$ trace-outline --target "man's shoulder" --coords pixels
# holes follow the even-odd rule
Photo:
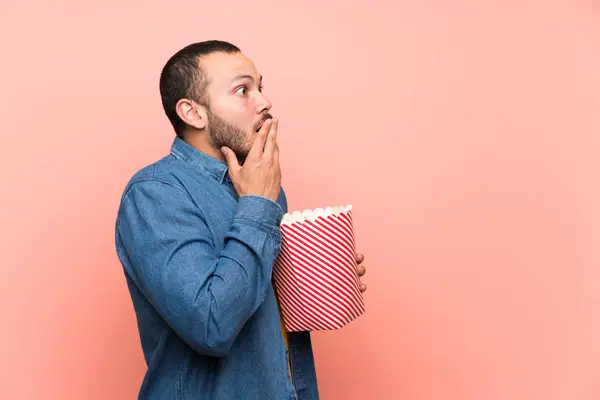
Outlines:
[[[178,189],[183,192],[187,191],[181,178],[185,171],[185,165],[172,155],[168,155],[143,167],[136,171],[130,178],[123,189],[122,198],[127,197],[134,187],[147,186],[161,187]]]

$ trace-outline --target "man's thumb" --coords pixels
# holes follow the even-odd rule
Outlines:
[[[234,152],[230,149],[224,146],[221,149],[226,159],[229,169],[230,174],[235,174],[240,167],[236,156]]]

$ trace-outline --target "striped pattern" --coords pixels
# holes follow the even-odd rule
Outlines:
[[[354,230],[351,210],[336,216],[319,217],[314,220],[280,225],[283,239],[280,253],[276,261],[273,276],[286,330],[290,332],[299,331],[333,330],[342,328],[365,312],[364,303],[356,270]]]

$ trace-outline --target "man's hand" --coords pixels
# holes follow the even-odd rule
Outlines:
[[[225,156],[229,167],[229,174],[238,196],[251,195],[257,195],[276,201],[280,193],[281,186],[281,175],[279,159],[279,151],[276,139],[277,137],[278,121],[269,119],[263,124],[256,137],[243,166],[240,166],[235,154],[231,149],[224,147],[221,149]]]
[[[361,264],[364,260],[364,255],[360,253],[356,253],[356,261],[358,265],[357,269],[357,273],[359,277],[363,277],[366,273],[366,267]],[[360,291],[364,293],[367,289],[367,285],[361,283],[360,287]]]

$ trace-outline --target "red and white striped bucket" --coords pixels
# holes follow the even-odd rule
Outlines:
[[[357,318],[365,312],[365,308],[358,275],[355,254],[355,242],[351,206],[321,208],[286,214],[281,222],[281,231],[283,239],[281,249],[274,266],[273,278],[276,291],[280,304],[286,330],[290,332],[299,331],[333,330],[340,329]]]

